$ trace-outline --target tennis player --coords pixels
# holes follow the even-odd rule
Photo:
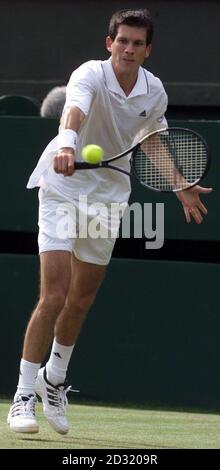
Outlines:
[[[141,66],[150,53],[153,33],[152,21],[148,10],[124,10],[114,14],[110,20],[109,33],[105,43],[110,54],[109,60],[92,60],[82,65],[72,73],[67,89],[65,104],[58,135],[48,144],[28,182],[28,188],[39,186],[39,247],[41,271],[41,285],[39,302],[30,319],[25,336],[18,386],[8,417],[9,428],[15,432],[38,433],[38,424],[35,416],[36,392],[42,398],[45,417],[53,428],[59,433],[64,434],[68,432],[68,424],[66,416],[67,393],[69,389],[65,382],[68,365],[83,322],[101,284],[114,247],[115,238],[78,238],[66,230],[66,211],[59,208],[72,207],[72,214],[76,214],[80,194],[85,195],[89,203],[104,203],[108,207],[113,203],[127,202],[130,194],[130,181],[128,176],[107,169],[74,172],[74,159],[80,159],[82,147],[95,142],[104,148],[106,157],[110,157],[130,147],[134,142],[137,135],[144,129],[145,133],[162,128],[167,124],[164,116],[167,106],[167,96],[160,80]],[[187,222],[191,214],[198,224],[207,212],[199,197],[200,193],[208,194],[212,189],[198,186],[177,195],[183,206]],[[129,160],[125,158],[116,163],[129,171]],[[51,344],[52,350],[46,366],[40,367]]]

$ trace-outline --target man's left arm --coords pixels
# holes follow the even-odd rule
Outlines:
[[[182,204],[186,219],[187,223],[191,223],[191,216],[198,225],[203,221],[203,217],[208,214],[208,210],[202,202],[200,198],[200,194],[208,194],[212,192],[214,188],[207,188],[197,185],[194,187],[188,189],[184,191],[176,192],[177,197]],[[160,111],[161,117],[157,117],[156,121],[157,125],[159,120],[159,126],[164,127],[168,126],[165,116],[164,117],[167,107],[167,96],[165,92],[164,93],[163,100],[161,100],[162,106]]]

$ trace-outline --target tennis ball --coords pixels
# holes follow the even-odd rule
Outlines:
[[[86,145],[82,150],[82,156],[85,161],[89,163],[93,164],[97,163],[101,161],[104,155],[104,150],[100,146],[92,144],[88,145]]]

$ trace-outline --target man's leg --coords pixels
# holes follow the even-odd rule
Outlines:
[[[62,310],[68,293],[71,280],[71,253],[63,251],[51,251],[49,252],[45,252],[40,255],[41,263],[41,280],[40,299],[36,308],[29,322],[25,336],[23,351],[23,358],[24,360],[36,363],[42,362],[47,352],[52,340],[54,333],[54,328],[57,318]]]
[[[73,253],[72,256],[72,278],[69,290],[64,307],[56,322],[55,331],[57,342],[64,345],[69,346],[75,343],[80,332],[84,320],[88,311],[95,299],[98,290],[104,278],[106,270],[106,266],[103,266],[85,262],[78,260]]]
[[[95,298],[98,289],[104,277],[105,273],[106,267],[80,261],[72,254],[72,277],[66,301],[63,309],[56,321],[55,332],[56,336],[50,358],[46,366],[39,371],[37,383],[37,393],[42,397],[44,408],[44,413],[48,421],[55,430],[60,433],[64,433],[68,432],[68,425],[65,413],[65,408],[67,403],[66,396],[66,388],[64,383],[67,369],[73,348],[78,336],[87,313]]]
[[[36,400],[34,387],[41,361],[43,360],[47,352],[53,336],[54,327],[57,317],[62,309],[69,289],[71,274],[71,253],[64,251],[43,252],[40,257],[41,263],[41,281],[40,300],[29,322],[25,336],[23,354],[20,371],[18,388],[11,408],[8,417],[8,421],[11,430],[18,432],[38,432],[38,426],[35,417],[35,404]]]

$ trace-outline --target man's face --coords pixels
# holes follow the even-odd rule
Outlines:
[[[146,46],[146,29],[142,27],[133,27],[125,25],[120,25],[116,36],[113,42],[109,36],[108,36],[106,40],[106,45],[109,52],[111,52],[112,58],[112,64],[115,70],[119,73],[128,73],[137,72],[139,66],[143,64],[145,58],[149,56],[151,48],[151,45]]]

